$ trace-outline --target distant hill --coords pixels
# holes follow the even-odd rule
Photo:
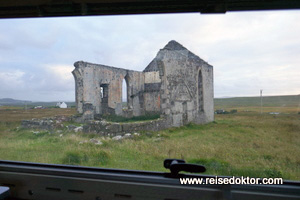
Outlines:
[[[224,107],[222,108],[231,107],[235,107],[260,106],[260,97],[234,97],[232,98],[226,97],[222,98],[216,98],[214,99],[214,103],[215,107]],[[267,96],[263,97],[263,106],[266,107],[298,107],[300,103],[300,95],[289,95],[285,96]],[[56,105],[58,101],[48,102],[36,102],[32,101],[18,100],[10,98],[2,98],[4,99],[0,99],[0,105],[11,106],[25,106],[25,104],[29,107],[40,106],[49,107],[56,106]],[[67,107],[76,106],[76,102],[64,102],[69,106]]]
[[[216,98],[214,99],[214,103],[216,107],[225,107],[223,108],[230,107],[240,107],[255,106],[260,106],[261,101],[260,97],[235,97],[233,98]],[[295,107],[299,106],[300,102],[300,95],[287,95],[285,96],[266,96],[262,98],[263,100],[263,106],[266,107],[291,107]]]
[[[49,107],[56,106],[57,102],[59,102],[60,101],[46,102],[38,102],[22,100],[18,100],[10,98],[4,98],[0,99],[0,105],[5,106],[25,106],[25,104],[29,107],[40,106]],[[77,105],[74,103],[76,102],[65,102],[68,106],[68,107]]]
[[[4,98],[0,99],[0,105],[15,105],[28,103],[32,103],[31,101],[21,100],[17,100],[10,98]]]

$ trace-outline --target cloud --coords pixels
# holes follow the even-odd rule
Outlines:
[[[299,88],[300,38],[299,12],[291,11],[282,11],[278,12],[256,12],[228,13],[224,15],[178,14],[150,15],[137,15],[90,17],[60,18],[26,19],[0,20],[0,86],[1,96],[15,96],[22,99],[47,100],[54,100],[58,98],[62,100],[74,100],[75,86],[71,72],[74,68],[73,63],[80,60],[89,62],[142,71],[156,55],[159,49],[163,48],[169,40],[176,40],[209,63],[214,66],[215,96],[229,96],[258,95],[260,89],[264,89],[265,94],[300,94]]]
[[[64,92],[73,92],[75,87],[74,79],[72,74],[71,73],[74,68],[74,67],[67,65],[59,65],[61,64],[53,65],[49,65],[45,64],[47,65],[42,65],[40,68],[39,76],[34,76],[34,80],[31,82],[30,87],[39,92],[43,92],[43,93],[47,92],[51,93]]]
[[[27,100],[40,100],[47,101],[66,100],[70,100],[72,101],[75,96],[74,91],[75,86],[74,79],[71,73],[74,67],[65,65],[45,65],[37,68],[39,70],[29,70],[26,72],[19,70],[20,69],[14,70],[4,71],[0,72],[0,90],[1,94],[0,98],[8,97]]]
[[[62,83],[68,84],[69,83],[74,80],[73,75],[70,73],[73,71],[74,67],[69,65],[47,65],[46,64],[45,69],[50,76],[55,78]]]
[[[20,70],[7,70],[9,71],[4,71],[0,72],[0,83],[1,87],[0,89],[3,91],[9,91],[18,89],[23,88],[24,83],[22,79],[24,76],[25,72],[24,72]]]

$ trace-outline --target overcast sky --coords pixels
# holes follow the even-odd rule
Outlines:
[[[73,63],[80,60],[123,68],[142,71],[156,55],[159,49],[163,48],[170,40],[175,40],[209,63],[214,66],[214,89],[215,97],[240,96],[258,96],[261,88],[265,95],[291,95],[300,94],[300,11],[269,11],[267,12],[243,12],[212,15],[190,14],[138,15],[116,16],[55,18],[29,19],[0,19],[0,98],[11,98],[38,101],[75,101],[75,88],[74,79],[71,72],[74,68]]]

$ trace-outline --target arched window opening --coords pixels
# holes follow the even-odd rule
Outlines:
[[[103,87],[100,87],[100,97],[102,100],[103,96]]]
[[[198,77],[198,101],[199,111],[203,111],[204,110],[203,95],[203,84],[202,73],[200,69]]]
[[[125,77],[122,82],[122,102],[123,108],[128,108],[127,103],[128,103],[127,94],[127,83],[125,79]]]

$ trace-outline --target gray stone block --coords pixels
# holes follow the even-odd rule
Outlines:
[[[176,114],[172,116],[173,122],[173,124],[171,124],[175,127],[178,127],[183,125],[183,123],[182,114]]]

